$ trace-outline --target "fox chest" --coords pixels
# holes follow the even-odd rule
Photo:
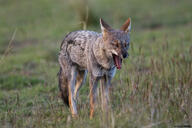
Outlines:
[[[115,66],[110,68],[111,69],[106,69],[99,66],[95,66],[91,68],[93,69],[91,70],[93,75],[96,77],[103,77],[105,75],[111,77],[109,78],[113,78],[115,76],[116,72],[116,67]]]

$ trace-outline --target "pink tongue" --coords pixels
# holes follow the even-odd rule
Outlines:
[[[115,57],[115,64],[116,62],[117,69],[121,69],[121,61],[120,57],[116,56]]]

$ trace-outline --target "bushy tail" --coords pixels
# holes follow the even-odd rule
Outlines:
[[[59,86],[61,97],[64,103],[68,106],[69,106],[69,102],[68,97],[69,96],[68,89],[68,83],[67,78],[63,75],[62,70],[62,68],[60,68],[60,70],[58,74],[59,84]]]

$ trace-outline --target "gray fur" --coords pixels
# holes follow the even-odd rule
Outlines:
[[[127,54],[127,52],[129,45],[129,33],[124,32],[119,30],[112,30],[107,26],[110,31],[105,41],[103,33],[98,33],[91,31],[77,31],[67,34],[63,41],[61,45],[58,59],[60,64],[59,81],[59,85],[62,96],[65,103],[69,104],[72,114],[76,115],[77,113],[76,102],[76,98],[78,91],[84,83],[86,78],[87,72],[89,72],[90,80],[90,97],[91,113],[93,113],[93,107],[95,100],[98,80],[102,79],[102,85],[104,89],[104,95],[105,99],[104,101],[108,102],[108,89],[110,85],[111,81],[115,74],[116,69],[112,55],[114,50],[117,51],[118,55],[121,56],[125,53]],[[114,41],[118,42],[119,48],[114,47]],[[102,29],[105,29],[105,26],[102,26]],[[77,77],[80,79],[76,81]]]

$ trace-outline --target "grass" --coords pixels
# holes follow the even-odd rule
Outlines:
[[[73,0],[69,1],[63,0],[54,1],[48,0],[22,0],[16,1],[9,0],[5,1],[0,1],[0,38],[0,127],[57,127],[120,127],[173,127],[177,125],[192,125],[192,50],[192,33],[191,29],[192,25],[192,10],[191,6],[192,2],[188,0],[179,1],[175,0],[165,1],[167,0],[155,1],[151,0],[143,1],[135,0],[125,1],[107,0],[89,1]],[[99,104],[96,110],[96,114],[93,120],[89,120],[89,102],[88,93],[89,95],[88,83],[81,88],[78,104],[79,116],[76,120],[71,118],[69,110],[63,104],[61,100],[58,96],[58,90],[57,73],[59,69],[57,59],[60,43],[67,32],[82,29],[82,22],[85,22],[86,7],[88,7],[89,14],[89,18],[87,22],[87,29],[100,32],[99,21],[100,16],[111,25],[117,28],[130,16],[132,20],[131,45],[129,52],[130,56],[127,60],[123,62],[123,69],[118,71],[112,83],[112,87],[110,93],[111,103],[111,107],[109,120],[105,120]],[[16,30],[15,37],[11,43],[9,51],[5,55],[6,50],[15,30]]]

